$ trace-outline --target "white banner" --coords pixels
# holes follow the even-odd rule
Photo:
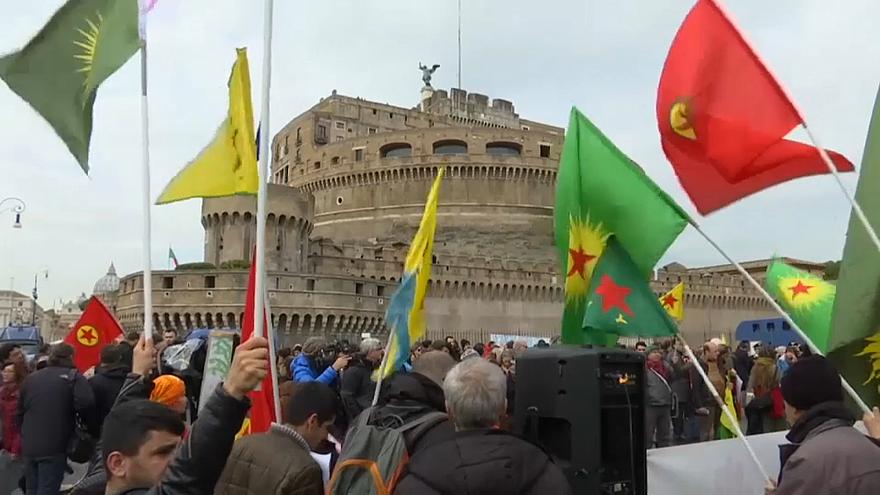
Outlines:
[[[210,334],[206,345],[208,346],[199,403],[199,412],[207,402],[207,398],[213,393],[216,388],[225,378],[231,364],[235,332],[218,330],[213,330]]]
[[[765,483],[759,470],[739,439],[727,439],[651,450],[647,452],[648,491],[652,495],[752,495],[764,493]],[[747,436],[766,471],[775,478],[780,471],[778,445],[787,443],[785,432]]]
[[[511,341],[515,342],[519,340],[526,341],[529,347],[533,347],[542,339],[549,344],[552,338],[545,336],[526,336],[502,334],[490,334],[490,339],[497,344],[503,346],[508,342]]]

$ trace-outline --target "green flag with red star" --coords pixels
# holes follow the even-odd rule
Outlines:
[[[821,277],[793,267],[775,258],[768,267],[765,285],[768,291],[779,303],[823,354],[827,352],[831,325],[831,317],[836,291],[835,285],[824,280]]]
[[[660,303],[642,272],[615,236],[610,238],[603,253],[594,270],[582,325],[584,332],[595,342],[610,345],[620,336],[645,337],[661,337],[675,335],[678,329],[666,310]]]
[[[562,341],[567,344],[602,343],[592,340],[593,334],[583,332],[582,325],[592,273],[610,235],[614,235],[628,253],[644,280],[660,258],[690,221],[684,211],[577,109],[573,107],[559,166],[554,214],[556,246],[560,256],[561,274],[564,278],[565,303],[562,325]]]

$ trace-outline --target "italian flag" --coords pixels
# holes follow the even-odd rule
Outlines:
[[[172,248],[170,247],[169,246],[168,257],[168,258],[173,268],[176,269],[179,265],[179,263],[175,254]]]

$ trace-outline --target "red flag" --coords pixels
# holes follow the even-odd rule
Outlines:
[[[804,120],[790,99],[715,0],[698,0],[682,24],[670,48],[659,84],[656,111],[663,149],[674,168],[682,185],[701,214],[706,214],[768,187],[799,177],[828,173],[828,169],[813,146],[783,139]],[[828,151],[839,171],[854,171],[853,165],[842,155]]]
[[[267,431],[272,422],[276,422],[274,401],[272,373],[276,372],[273,366],[269,366],[270,373],[266,375],[259,390],[249,393],[252,404],[250,412],[250,424],[249,433],[259,433]],[[244,317],[242,324],[242,342],[246,341],[254,334],[254,316],[255,312],[254,301],[256,270],[255,272],[256,263],[252,260],[249,277],[248,288],[246,298]],[[268,336],[269,325],[265,317],[265,306],[264,309],[264,328]]]
[[[120,325],[101,300],[93,296],[89,301],[85,310],[75,325],[63,341],[74,347],[75,351],[73,362],[82,373],[100,363],[100,353],[105,346],[114,342],[117,337],[123,333]]]

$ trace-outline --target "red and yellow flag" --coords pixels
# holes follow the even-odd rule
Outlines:
[[[659,298],[660,303],[670,316],[679,322],[683,319],[684,287],[684,283],[680,282],[668,292]]]
[[[83,314],[63,341],[74,347],[75,351],[73,362],[82,373],[100,363],[100,353],[105,346],[114,342],[117,337],[123,333],[121,327],[118,322],[101,300],[93,296],[89,301]]]
[[[715,0],[698,0],[682,24],[670,48],[659,83],[656,110],[662,146],[682,185],[701,214],[709,213],[766,188],[799,177],[829,173],[814,146],[783,139],[792,129],[803,123],[803,118],[774,77]],[[839,171],[854,171],[853,165],[840,154],[828,152]]]

